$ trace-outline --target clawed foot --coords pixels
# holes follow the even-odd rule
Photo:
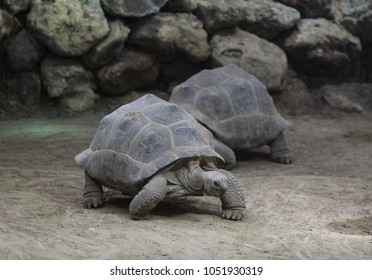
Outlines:
[[[273,161],[278,163],[287,164],[291,164],[294,160],[294,158],[291,152],[287,151],[287,152],[278,153],[274,154],[271,155]]]
[[[243,219],[244,215],[244,213],[242,209],[225,209],[223,210],[222,211],[222,217],[223,219],[239,221]]]
[[[92,196],[86,196],[85,195],[83,204],[84,208],[89,209],[94,208],[98,208],[102,206],[103,206],[104,200],[103,201],[103,197],[100,193],[100,195]]]

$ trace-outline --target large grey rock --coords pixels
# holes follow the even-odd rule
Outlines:
[[[45,47],[35,39],[33,37],[26,29],[24,29],[18,33],[14,36],[8,40],[8,42],[6,46],[7,60],[9,68],[15,72],[23,71],[27,70],[31,70],[36,67],[36,66],[46,53]]]
[[[243,29],[255,34],[263,38],[270,40],[275,39],[280,33],[293,27],[300,19],[300,13],[296,9],[277,3],[269,1],[255,0],[248,0],[247,3],[247,8],[245,11],[246,15],[245,15],[243,24],[241,26]]]
[[[125,49],[117,59],[111,63],[103,67],[97,71],[97,77],[101,90],[108,95],[121,95],[128,91],[147,87],[154,83],[158,77],[159,72],[157,62],[153,56],[137,50],[129,50]]]
[[[347,29],[348,31],[357,36],[364,42],[368,43],[368,44],[372,43],[372,34],[371,30],[372,26],[372,0],[334,0],[335,4],[337,8],[337,16],[336,21]]]
[[[98,97],[92,89],[88,88],[73,88],[69,93],[59,98],[58,101],[61,105],[73,111],[78,112],[82,112],[87,110],[93,108]]]
[[[42,81],[47,90],[48,93],[51,98],[57,98],[57,101],[63,106],[73,111],[80,112],[84,111],[93,107],[98,96],[94,92],[96,86],[93,75],[92,73],[84,69],[82,65],[75,60],[58,58],[58,57],[49,56],[42,62],[40,70]]]
[[[363,113],[372,109],[372,84],[366,83],[342,83],[344,84],[330,85],[326,85],[312,92],[317,98],[322,100],[331,107],[338,110],[350,113]]]
[[[0,9],[0,40],[9,36],[13,30],[14,26],[14,17],[4,10]]]
[[[272,95],[274,102],[280,112],[286,112],[287,114],[296,115],[307,114],[314,110],[314,101],[309,89],[304,81],[299,78],[293,70],[289,70],[285,85],[281,92]]]
[[[333,0],[277,0],[275,1],[280,2],[286,5],[293,7],[298,10],[303,18],[333,18],[334,15]]]
[[[30,8],[31,2],[33,0],[4,0],[4,6],[7,11],[14,15],[22,11],[28,10]]]
[[[102,4],[105,11],[110,14],[114,16],[131,17],[143,17],[150,14],[157,13],[160,9],[160,8],[166,4],[167,0],[108,0],[102,0]]]
[[[282,46],[297,71],[300,71],[307,75],[336,78],[354,77],[357,71],[361,49],[361,44],[359,39],[351,34],[343,28],[325,19],[304,19],[299,22],[296,29],[283,41]]]
[[[204,61],[209,57],[210,53],[208,42],[208,34],[203,28],[202,24],[194,15],[182,13],[178,13],[174,14],[170,13],[158,13],[137,22],[131,27],[132,31],[128,43],[134,46],[138,46],[146,51],[154,54],[162,61],[168,61],[172,60],[178,56],[178,54],[194,62]]]
[[[226,28],[237,26],[243,22],[245,16],[245,12],[248,7],[247,2],[243,0],[227,1],[229,0],[217,0],[213,1],[203,0],[194,0],[196,3],[196,8],[194,12],[203,23],[206,30],[210,33],[221,29]]]
[[[46,1],[38,0],[34,0],[30,11],[27,18],[29,31],[38,39],[51,49],[56,55],[69,57],[72,56],[79,56],[85,53],[92,47],[103,39],[109,32],[109,27],[100,4],[100,0],[77,0],[73,1],[63,0]]]
[[[220,31],[213,36],[210,43],[212,48],[212,53],[211,57],[213,67],[224,66],[230,64],[236,64],[251,74],[255,76],[271,91],[277,91],[281,90],[284,84],[288,66],[286,54],[276,45],[248,32],[241,30],[238,28],[228,30]]]
[[[181,0],[177,1],[170,1],[167,8],[174,11],[190,12],[191,11],[197,15],[204,24],[204,28],[209,32],[213,32],[222,29],[232,27],[239,26],[264,38],[271,39],[283,31],[293,27],[300,18],[300,13],[296,10],[287,6],[267,0],[216,0],[212,1],[206,0]]]
[[[75,92],[77,88],[84,88],[95,89],[96,87],[94,80],[93,74],[85,69],[77,60],[69,59],[65,59],[52,56],[48,56],[42,61],[40,70],[42,81],[47,90],[49,96],[52,98],[60,97],[66,95],[71,95],[71,91]]]
[[[100,67],[109,63],[114,59],[119,56],[123,49],[126,40],[130,32],[130,30],[121,19],[117,19],[109,22],[110,28],[110,32],[108,36],[102,41],[92,48],[83,58],[84,65],[88,68],[96,68]]]
[[[24,105],[34,105],[39,103],[41,99],[41,86],[40,77],[37,71],[30,72],[19,72],[10,78],[8,83],[9,91],[15,98],[18,102]]]

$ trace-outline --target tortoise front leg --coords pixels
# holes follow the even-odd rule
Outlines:
[[[242,191],[239,183],[235,176],[231,172],[221,169],[217,170],[222,173],[227,177],[228,181],[228,186],[226,192],[221,196],[222,208],[222,218],[231,220],[235,220],[240,221],[244,216],[244,209],[246,208],[245,199],[244,195]]]
[[[155,208],[158,203],[164,199],[168,191],[167,180],[160,176],[151,179],[135,197],[134,197],[129,206],[129,209],[132,219],[137,220],[142,219],[154,208]]]
[[[90,176],[89,175],[87,171],[85,171],[85,176],[84,197],[84,204],[83,202],[84,207],[89,209],[92,208],[97,208],[103,205],[103,191],[102,186],[98,181],[94,179]]]
[[[284,136],[285,135],[281,132],[274,140],[272,140],[269,144],[271,151],[271,157],[275,162],[288,164],[293,162],[293,156],[286,143]]]

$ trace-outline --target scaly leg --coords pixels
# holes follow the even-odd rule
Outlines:
[[[84,208],[89,208],[87,209],[93,208],[97,208],[103,205],[103,190],[101,184],[96,180],[89,176],[88,172],[85,171],[84,201],[83,206],[84,204]]]
[[[218,139],[214,138],[214,147],[215,151],[221,155],[224,159],[225,161],[225,165],[221,167],[228,170],[230,170],[236,163],[236,159],[234,151],[229,147],[220,141]]]
[[[283,133],[281,132],[277,137],[269,143],[269,144],[271,151],[271,157],[275,162],[288,164],[293,162],[293,156],[286,143]]]
[[[235,176],[231,172],[221,169],[217,170],[222,173],[227,177],[228,181],[228,186],[226,192],[221,196],[222,208],[222,218],[230,220],[235,220],[240,221],[244,216],[244,209],[246,208],[245,199],[244,195],[241,189],[241,187]]]
[[[158,203],[164,199],[168,191],[167,182],[165,178],[159,176],[151,179],[135,197],[134,197],[129,206],[129,209],[132,219],[139,220],[137,219],[142,219],[154,208],[155,208]]]

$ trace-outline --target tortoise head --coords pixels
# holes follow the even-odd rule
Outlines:
[[[211,196],[220,197],[224,194],[228,187],[228,179],[223,173],[208,167],[204,168],[201,167],[199,159],[196,159],[189,162],[188,163],[186,168],[180,169],[177,176],[180,182],[185,188],[194,193],[202,194]]]
[[[226,176],[220,172],[218,171],[204,171],[203,174],[203,180],[204,192],[206,195],[218,197],[222,196],[226,191],[228,187],[228,180]]]

